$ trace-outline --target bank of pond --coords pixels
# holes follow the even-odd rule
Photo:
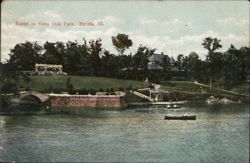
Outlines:
[[[209,105],[224,105],[228,104],[249,103],[249,97],[225,96],[220,95],[214,96],[211,94],[201,94],[175,93],[167,94],[167,96],[163,96],[160,101],[155,100],[158,96],[151,96],[144,92],[140,93],[147,98],[141,97],[139,92],[139,96],[131,92],[118,92],[112,95],[101,94],[97,95],[80,95],[58,94],[42,94],[38,92],[29,91],[31,92],[25,92],[21,95],[17,96],[11,95],[7,95],[1,96],[1,107],[0,111],[1,115],[13,114],[77,114],[81,114],[81,111],[84,111],[88,109],[103,110],[120,110],[129,109],[139,106],[156,106],[160,105],[168,109],[176,109],[180,108],[186,103],[199,102],[206,103]]]

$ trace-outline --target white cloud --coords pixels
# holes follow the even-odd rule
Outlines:
[[[49,17],[54,19],[61,19],[63,17],[59,14],[53,11],[49,11],[50,10],[44,12],[44,14],[41,15],[44,15],[44,17]],[[41,13],[40,13],[41,14]]]
[[[101,19],[103,22],[105,26],[105,24],[112,25],[120,25],[122,22],[122,20],[116,17],[112,16],[107,16],[102,19]]]
[[[244,26],[249,25],[249,20],[243,18],[241,19],[237,19],[230,17],[222,19],[217,19],[216,22],[217,23],[220,25],[227,26]]]
[[[2,23],[1,26],[2,30],[1,41],[1,47],[2,61],[8,58],[8,54],[10,49],[14,48],[17,43],[21,43],[26,41],[38,41],[39,45],[43,45],[45,41],[49,41],[53,42],[58,41],[62,41],[64,42],[77,40],[81,44],[83,36],[87,40],[101,38],[103,43],[103,48],[104,48],[116,54],[117,53],[112,45],[111,37],[120,33],[125,32],[114,26],[110,28],[98,28],[92,27],[90,31],[86,30],[87,27],[77,28],[69,28],[66,30],[61,30],[58,28],[48,28],[44,30],[39,30],[36,28],[30,28],[21,26],[17,26],[13,24]],[[204,59],[207,52],[201,45],[202,41],[205,37],[216,37],[222,40],[221,42],[224,47],[220,51],[224,51],[232,44],[239,48],[242,46],[249,46],[249,32],[242,33],[241,35],[237,35],[233,34],[222,35],[216,32],[210,30],[202,34],[192,35],[187,35],[179,37],[175,39],[171,38],[168,36],[148,36],[142,33],[126,32],[133,41],[133,47],[126,51],[126,54],[132,53],[136,52],[137,49],[140,44],[145,45],[152,48],[156,48],[158,53],[164,52],[164,53],[175,57],[179,54],[187,55],[193,51],[197,52],[200,56],[200,57]]]
[[[240,35],[229,34],[227,35],[221,35],[218,33],[211,31],[207,31],[202,34],[196,35],[188,35],[182,36],[176,39],[170,39],[172,38],[166,36],[161,37],[157,36],[152,37],[140,35],[136,35],[131,37],[134,43],[133,47],[135,51],[136,49],[139,45],[140,44],[148,46],[152,48],[157,48],[157,53],[159,53],[164,52],[164,53],[174,57],[177,57],[178,54],[182,54],[187,55],[191,52],[194,51],[199,54],[199,56],[203,59],[204,59],[207,52],[202,46],[201,44],[204,38],[209,37],[215,37],[221,39],[221,43],[224,47],[218,51],[223,51],[227,50],[230,45],[230,44],[234,44],[235,46],[239,48],[242,46],[249,46],[249,32],[246,32]]]
[[[1,15],[1,19],[11,19],[15,18],[14,15],[11,14],[7,12],[3,12],[2,10]]]
[[[112,27],[105,30],[101,29],[103,30],[94,29],[90,31],[85,30],[86,26],[80,29],[70,28],[67,30],[60,30],[57,28],[46,28],[46,29],[42,31],[37,29],[38,28],[31,28],[23,26],[18,26],[14,24],[12,24],[2,23],[1,26],[2,30],[1,41],[1,49],[2,61],[4,61],[9,58],[8,57],[9,50],[13,48],[17,43],[21,43],[27,41],[32,41],[30,42],[37,41],[42,46],[44,42],[49,41],[53,42],[60,41],[66,42],[69,41],[73,41],[77,40],[81,44],[83,36],[87,41],[93,39],[101,38],[103,41],[103,47],[109,50],[112,49],[111,36],[115,35],[121,31],[115,27]]]
[[[44,13],[38,12],[36,12],[30,15],[27,15],[23,17],[17,19],[17,21],[31,22],[42,21],[58,21],[63,19],[61,15],[58,13],[54,11],[47,10],[47,11],[42,12]],[[14,18],[13,20],[15,20]]]
[[[186,26],[190,26],[193,24],[189,21],[185,21],[187,22],[177,19],[176,17],[175,19],[167,21],[163,21],[155,19],[142,19],[140,23],[143,25],[152,26],[163,27],[167,28],[180,27]]]

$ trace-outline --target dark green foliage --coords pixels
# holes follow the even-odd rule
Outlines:
[[[17,85],[14,83],[9,82],[4,84],[3,85],[1,88],[1,92],[4,93],[17,93],[18,91]]]
[[[213,86],[231,89],[250,79],[250,47],[242,47],[238,49],[232,45],[224,52],[215,51],[222,47],[220,40],[216,38],[206,37],[201,44],[208,52],[206,59],[201,61],[198,54],[192,51],[189,55],[185,54],[179,54],[176,59],[165,54],[162,64],[163,70],[152,71],[147,69],[148,60],[149,56],[153,55],[156,49],[147,47],[140,45],[135,54],[123,55],[119,55],[113,54],[102,48],[102,39],[91,40],[88,42],[84,39],[83,45],[76,41],[60,42],[46,42],[42,47],[35,42],[18,43],[10,52],[10,58],[5,64],[1,64],[1,89],[3,93],[8,92],[16,92],[20,89],[32,90],[31,80],[27,71],[33,71],[35,63],[63,64],[63,70],[70,75],[89,76],[94,76],[145,81],[146,78],[150,82],[159,83],[163,80],[188,80],[201,82],[208,84],[211,79]],[[126,34],[119,34],[111,38],[113,43],[120,54],[123,54],[125,50],[132,46],[132,42]],[[70,93],[82,92],[86,95],[87,90],[80,90],[83,87],[77,87],[75,79],[73,84],[70,78],[66,83],[66,90]],[[48,86],[43,90],[55,92],[60,92],[65,91],[65,87],[58,90],[54,84],[54,88],[48,88]],[[131,90],[132,86],[125,85],[124,88]],[[99,89],[99,87],[90,86],[85,89],[92,88]],[[26,82],[19,84],[21,79]],[[73,91],[75,86],[78,90]],[[108,87],[100,86],[105,89]]]
[[[122,55],[126,49],[128,49],[131,45],[132,47],[132,40],[128,38],[128,35],[124,34],[118,34],[117,36],[113,36],[112,38],[112,42],[115,48],[119,53],[120,54]]]
[[[118,91],[124,91],[125,89],[120,87],[119,86]]]
[[[74,94],[74,89],[73,85],[71,81],[71,78],[69,77],[66,82],[66,87],[69,94]]]
[[[33,43],[26,41],[28,42],[18,44],[12,49],[10,51],[10,55],[9,53],[10,58],[8,61],[8,62],[13,68],[24,71],[25,70],[31,70],[34,68],[35,64],[36,63],[40,63],[42,59],[41,53],[42,47],[35,42]]]
[[[103,92],[105,91],[101,88],[100,87],[99,92]]]
[[[88,90],[89,94],[91,95],[95,95],[96,94],[96,90],[91,88],[91,89]]]

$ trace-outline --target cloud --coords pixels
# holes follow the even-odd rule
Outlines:
[[[193,24],[189,21],[185,21],[187,22],[177,19],[176,17],[175,19],[167,21],[163,21],[155,19],[142,19],[140,23],[143,25],[150,26],[154,26],[161,27],[170,28],[175,27],[175,28],[177,27],[190,26]]]
[[[7,12],[1,12],[1,18],[4,19],[8,19],[6,18],[10,19],[14,19],[15,18],[14,15],[11,14]]]
[[[101,20],[105,23],[103,24],[114,25],[119,25],[124,22],[119,18],[112,16],[107,16],[102,19]]]
[[[164,53],[175,57],[179,54],[187,55],[191,52],[194,51],[198,53],[200,57],[204,59],[207,52],[201,45],[202,41],[205,37],[216,37],[222,40],[221,42],[224,47],[219,51],[225,51],[232,44],[239,48],[242,46],[249,46],[249,31],[243,33],[238,35],[231,33],[232,34],[223,35],[217,32],[210,30],[205,32],[201,34],[190,35],[186,35],[175,38],[174,39],[168,36],[160,35],[150,36],[144,33],[136,33],[131,31],[125,32],[117,27],[112,25],[110,28],[94,28],[96,27],[89,28],[85,27],[79,28],[68,28],[63,30],[58,28],[46,28],[42,30],[37,28],[30,28],[21,26],[17,26],[14,24],[2,23],[1,26],[2,30],[1,41],[1,47],[2,61],[8,58],[8,54],[10,49],[14,48],[17,43],[21,43],[26,41],[37,41],[41,46],[47,41],[55,42],[58,41],[62,41],[64,42],[77,40],[79,43],[83,43],[82,39],[84,36],[87,40],[101,38],[103,43],[103,48],[108,50],[117,55],[117,53],[112,44],[111,37],[120,33],[125,33],[129,35],[133,42],[133,46],[124,53],[129,54],[130,52],[135,53],[140,44],[147,46],[151,48],[156,48],[158,53],[164,52]]]
[[[2,58],[1,56],[2,61],[4,61],[10,57],[8,55],[10,51],[17,43],[22,43],[26,41],[30,41],[32,42],[36,41],[41,45],[42,45],[47,41],[53,42],[60,41],[64,42],[77,40],[80,44],[84,41],[82,39],[83,37],[87,40],[95,39],[100,38],[103,40],[103,47],[109,50],[111,48],[112,50],[111,36],[113,36],[122,31],[116,27],[112,27],[104,30],[104,29],[100,30],[96,29],[89,31],[84,27],[80,29],[70,28],[66,30],[61,30],[57,28],[47,28],[43,30],[39,30],[38,28],[31,28],[23,26],[18,26],[14,24],[12,24],[2,23],[1,26],[2,30],[1,41],[1,52]]]
[[[48,10],[41,13],[42,12],[36,12],[32,14],[28,15],[27,15],[23,17],[18,18],[17,21],[28,22],[44,21],[58,21],[63,19],[63,17],[58,13],[54,11],[52,11]],[[14,18],[13,20],[15,20]]]
[[[225,26],[245,26],[249,25],[249,20],[243,18],[241,19],[237,19],[230,17],[222,19],[217,19],[216,22],[217,23],[220,25]]]
[[[53,11],[48,11],[50,10],[46,11],[45,11],[43,15],[45,16],[43,17],[49,17],[55,19],[60,19],[63,17],[61,15]]]
[[[133,47],[135,51],[139,44],[145,45],[152,48],[157,48],[157,53],[159,53],[164,52],[164,53],[169,55],[170,56],[177,57],[179,53],[180,54],[188,55],[190,52],[194,51],[199,54],[199,56],[203,59],[205,59],[205,55],[207,54],[207,51],[203,48],[201,44],[204,38],[209,37],[214,37],[218,38],[222,40],[221,43],[224,47],[218,51],[224,51],[232,44],[239,48],[242,46],[249,46],[249,32],[245,32],[240,35],[230,34],[226,35],[222,35],[216,32],[210,30],[198,35],[188,35],[182,36],[176,39],[173,39],[167,36],[155,36],[151,37],[143,35],[138,35],[132,36],[132,39],[134,43]]]

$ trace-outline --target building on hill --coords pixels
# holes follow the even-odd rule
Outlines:
[[[160,54],[155,54],[149,57],[148,59],[149,61],[147,65],[148,73],[148,78],[151,82],[155,82],[157,83],[162,79],[163,73],[163,66],[164,60],[168,57],[162,53]]]
[[[35,72],[39,75],[68,75],[64,72],[63,71],[63,67],[62,65],[48,64],[35,64]]]
[[[160,54],[155,54],[149,57],[148,59],[149,61],[147,67],[148,65],[148,70],[163,70],[162,64],[164,59],[166,56],[162,53]]]

